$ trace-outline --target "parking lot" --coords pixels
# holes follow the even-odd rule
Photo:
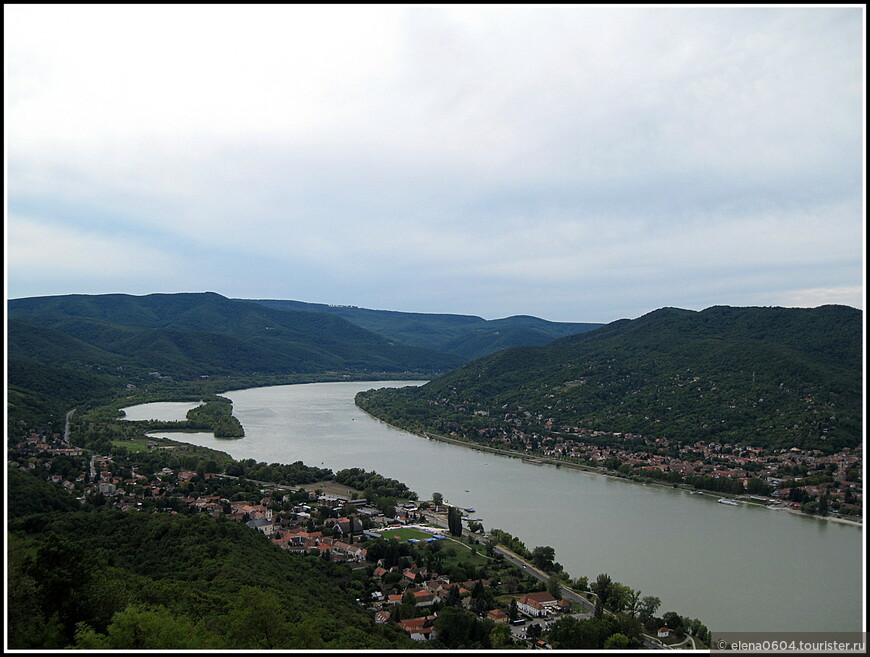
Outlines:
[[[592,617],[593,613],[575,613],[573,614],[565,614],[549,615],[541,618],[531,619],[527,619],[525,624],[519,625],[511,625],[512,636],[516,640],[524,640],[527,638],[528,628],[540,624],[542,633],[547,630],[550,626],[561,618],[571,616],[579,620],[587,619]]]

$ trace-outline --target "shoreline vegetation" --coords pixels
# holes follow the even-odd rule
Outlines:
[[[79,421],[84,420],[89,426],[88,440],[98,441],[92,445],[88,443],[88,449],[99,448],[99,439],[97,434],[103,432],[99,425],[105,426],[102,421],[113,422],[117,423],[120,419],[130,424],[132,430],[141,431],[153,425],[155,430],[163,429],[178,432],[178,440],[169,439],[168,442],[184,444],[184,429],[179,427],[186,422],[130,421],[124,420],[123,414],[118,412],[120,408],[156,401],[199,401],[206,402],[192,410],[190,412],[205,408],[209,403],[216,403],[221,407],[220,412],[213,415],[232,415],[232,400],[213,392],[209,395],[196,396],[190,392],[196,385],[186,388],[183,384],[176,386],[171,390],[163,390],[159,394],[149,393],[145,395],[131,395],[125,398],[119,397],[109,404],[95,408],[78,416]],[[262,477],[269,481],[260,481],[258,476],[255,480],[254,475],[259,475],[260,469],[254,470],[252,468],[268,469],[281,475],[286,468],[307,470],[311,469],[300,462],[290,465],[255,463],[252,458],[237,462],[224,452],[210,448],[199,448],[193,446],[196,453],[203,452],[196,457],[201,461],[207,454],[211,460],[202,467],[202,463],[187,465],[187,459],[193,458],[192,454],[187,452],[187,446],[178,449],[178,453],[173,451],[165,452],[161,449],[150,451],[148,447],[155,447],[155,445],[145,444],[143,445],[136,445],[136,449],[126,450],[120,450],[122,459],[135,454],[144,455],[147,461],[154,462],[155,458],[160,458],[158,454],[175,453],[179,455],[174,458],[179,458],[186,464],[182,467],[193,467],[195,472],[181,472],[182,465],[175,465],[171,466],[179,472],[179,476],[192,474],[196,476],[199,471],[211,473],[222,472],[224,474],[212,474],[212,477],[217,477],[222,480],[244,481],[244,485],[256,487],[261,484],[268,484],[272,486],[272,481],[280,482],[280,478]],[[429,432],[419,433],[396,426],[377,417],[361,407],[357,407],[369,416],[381,423],[399,430],[432,440],[437,440],[486,452],[496,453],[514,458],[520,458],[523,462],[540,465],[544,464],[568,467],[572,469],[610,476],[616,479],[622,479],[628,481],[634,481],[624,477],[601,471],[596,468],[580,464],[560,462],[551,458],[534,456],[497,448],[476,444]],[[398,485],[401,489],[395,497],[411,500],[417,500],[417,494],[395,480],[385,480],[374,472],[366,473],[358,468],[337,473],[330,481],[335,483],[331,487],[336,493],[344,493],[351,494],[354,488],[359,496],[360,489],[368,492],[367,489],[380,490],[378,482]],[[581,605],[588,610],[595,609],[595,618],[600,618],[600,614],[604,614],[605,619],[611,615],[610,609],[605,607],[602,600],[600,610],[596,604],[597,598],[593,599],[589,597],[589,589],[595,591],[600,581],[590,587],[579,583],[582,580],[588,584],[588,579],[584,577],[572,580],[568,573],[563,571],[558,567],[553,571],[549,568],[541,569],[541,576],[534,576],[539,580],[546,583],[548,590],[553,586],[557,586],[562,593],[569,592],[583,598]],[[469,549],[476,555],[478,548],[471,545],[472,540],[476,545],[479,541],[492,542],[493,546],[502,545],[505,549],[514,550],[515,544],[523,549],[516,553],[525,564],[535,564],[538,551],[545,550],[552,552],[552,548],[535,548],[533,552],[527,550],[519,539],[499,530],[492,529],[490,533],[477,535],[472,525],[467,529],[460,526],[460,534],[469,537]],[[325,482],[324,476],[332,473],[328,470],[321,470],[311,475],[312,479],[304,482],[296,481],[287,485],[297,488],[300,483],[307,484],[314,482]],[[89,503],[105,505],[111,496],[104,498],[101,489],[99,493],[92,491],[83,498]],[[109,640],[97,632],[91,630],[90,634],[81,636],[82,641],[90,637],[95,641]],[[682,618],[675,612],[669,612],[665,616],[671,615],[681,621],[696,623],[703,627],[697,619]],[[164,510],[174,509],[177,513],[182,506],[173,499]],[[628,593],[634,592],[629,588],[615,582],[611,585]],[[372,382],[392,380],[398,380],[393,377],[386,377],[379,379],[359,379]],[[134,442],[145,443],[145,440],[141,438],[137,441],[128,436],[124,442],[136,443]],[[233,465],[234,470],[225,469],[224,457]],[[655,639],[646,633],[641,632],[644,641],[649,640],[654,641]],[[127,514],[132,517],[149,517],[153,514]],[[255,384],[248,387],[266,387],[276,384],[262,383],[259,385]],[[567,626],[563,628],[557,626],[555,632],[567,631],[572,628]],[[426,377],[408,377],[400,380],[418,380]],[[599,580],[605,578],[610,586],[610,578],[605,574],[601,574]],[[119,613],[123,616],[126,613],[132,613],[129,608]],[[66,416],[68,422],[73,412],[69,411]],[[305,490],[311,487],[304,484],[300,490]],[[83,643],[78,647],[90,647],[90,644]],[[94,469],[94,461],[92,456],[90,469]],[[112,462],[110,456],[100,460]],[[178,484],[184,486],[190,486],[188,481]],[[229,471],[245,477],[229,475]],[[126,514],[120,522],[128,522]],[[101,467],[116,467],[108,465],[104,462]],[[340,382],[346,381],[346,379],[333,379]],[[649,482],[651,484],[664,485],[658,482]],[[657,622],[662,619],[654,618],[652,622]],[[145,401],[141,401],[142,397],[150,397]],[[285,484],[273,484],[279,488]],[[587,620],[591,623],[600,622],[595,620]],[[650,601],[658,599],[649,596]],[[363,476],[364,480],[358,481],[359,477]],[[252,540],[245,535],[244,540]],[[322,484],[314,483],[315,488]],[[238,418],[232,417],[238,424]],[[523,574],[528,574],[524,567]],[[159,519],[153,522],[164,522]],[[243,467],[244,473],[238,469]],[[235,389],[234,387],[230,387],[226,390]],[[213,414],[207,413],[206,418]],[[682,642],[689,641],[686,637]],[[305,381],[299,381],[296,383],[305,383]],[[239,533],[240,541],[243,536]],[[67,430],[65,437],[69,436]],[[639,591],[633,593],[640,595]],[[116,440],[111,442],[116,445]],[[105,647],[101,644],[97,647]],[[692,636],[686,633],[687,637]],[[234,495],[232,499],[237,499]]]
[[[513,450],[502,449],[453,438],[432,432],[419,432],[395,425],[380,418],[358,405],[355,400],[355,406],[370,417],[392,428],[424,438],[448,443],[480,451],[493,453],[512,458],[517,458],[526,463],[537,465],[552,465],[603,476],[629,483],[654,486],[670,489],[694,491],[690,486],[659,482],[653,479],[638,481],[587,465],[536,455],[532,456]],[[408,373],[398,376],[387,372],[373,378],[346,375],[330,378],[323,375],[297,376],[295,380],[279,383],[246,381],[247,387],[255,388],[279,385],[296,385],[310,383],[331,383],[356,381],[427,380],[425,375]],[[129,401],[140,395],[131,395],[126,401],[118,399],[111,406],[120,411],[121,407],[153,402],[170,402],[201,401],[194,393],[168,390],[164,392],[154,392],[147,395],[147,401]],[[863,527],[863,520],[853,520],[840,517],[824,516],[804,513],[797,509],[766,504],[755,504],[760,507],[775,511],[788,511],[798,516],[854,526]],[[188,431],[199,431],[203,429],[186,426],[190,422],[154,422],[155,426],[146,431],[171,431],[181,433]],[[732,499],[742,502],[741,496],[733,496],[719,492],[699,491],[703,496]],[[211,396],[230,401],[220,395],[236,387],[231,386]],[[238,422],[242,435],[228,437],[239,438],[244,436],[243,426]]]
[[[211,399],[201,400],[199,405],[187,411],[185,420],[174,421],[154,420],[128,420],[122,416],[118,419],[137,423],[146,433],[156,431],[191,432],[205,431],[213,433],[216,438],[225,438],[236,439],[246,436],[239,419],[232,415],[232,401],[224,397],[216,396]]]
[[[538,455],[529,455],[521,452],[483,445],[426,431],[421,432],[398,426],[378,417],[354,402],[355,406],[370,417],[392,428],[424,438],[448,443],[479,451],[494,453],[511,458],[518,458],[525,463],[536,465],[549,465],[571,469],[607,477],[628,483],[661,487],[673,490],[695,491],[691,486],[660,482],[654,479],[638,481],[587,465]],[[332,378],[323,375],[297,376],[293,380],[280,383],[245,381],[246,387],[254,388],[313,383],[332,383],[358,381],[427,380],[426,375],[411,373],[397,375],[389,373],[378,373],[369,378],[357,375],[343,375]],[[111,405],[120,411],[120,407],[152,402],[200,401],[196,394],[184,391],[167,391],[147,394],[147,401],[128,401],[139,395],[131,395],[126,401],[118,400]],[[844,518],[809,514],[789,507],[766,504],[754,504],[759,507],[774,511],[788,511],[798,516],[859,527],[863,527],[863,521]],[[185,426],[189,422],[154,422],[156,426],[146,431],[171,431],[179,433],[204,430]],[[726,493],[698,490],[703,496],[730,499],[743,503],[742,496],[733,496]],[[236,388],[232,385],[211,396],[230,401],[221,395]],[[243,426],[239,423],[242,434],[232,438],[240,438],[244,436]]]
[[[356,406],[370,417],[392,428],[424,438],[448,443],[479,451],[493,453],[512,458],[517,458],[525,463],[535,465],[549,465],[571,469],[607,477],[627,483],[654,486],[675,490],[696,491],[691,486],[659,482],[653,479],[641,482],[606,471],[601,468],[536,455],[532,456],[513,450],[503,449],[475,443],[430,432],[419,432],[398,426],[380,418],[358,405]],[[863,527],[863,522],[839,517],[825,516],[804,513],[799,510],[783,506],[775,506],[768,504],[753,505],[775,511],[788,511],[799,516],[854,526]],[[709,497],[732,499],[739,503],[743,502],[742,496],[734,496],[719,492],[699,491],[700,494]]]

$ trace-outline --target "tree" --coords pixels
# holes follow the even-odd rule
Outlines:
[[[531,559],[534,565],[545,571],[549,571],[553,570],[555,554],[554,548],[547,546],[538,546],[533,549]]]
[[[461,607],[461,596],[458,585],[454,585],[449,588],[447,596],[445,600],[445,607]]]
[[[492,648],[497,649],[513,645],[512,633],[509,625],[503,623],[499,623],[494,626],[491,631],[489,637]]]
[[[611,586],[611,590],[607,602],[608,608],[615,612],[620,613],[624,610],[629,603],[631,597],[632,591],[629,587],[615,581]]]
[[[432,501],[435,506],[440,506],[443,502],[443,495],[439,492],[433,492],[432,497]]]
[[[605,573],[601,573],[597,578],[590,588],[597,596],[603,606],[606,606],[613,589],[613,582],[609,575]]]
[[[449,648],[458,648],[466,646],[471,642],[477,620],[470,612],[451,607],[444,607],[439,613],[434,625],[438,633],[439,640]]]
[[[684,633],[684,627],[683,618],[677,613],[673,611],[668,611],[662,616],[666,626],[676,633]]]
[[[132,605],[121,611],[116,613],[108,627],[106,635],[99,634],[85,623],[78,623],[75,635],[77,648],[93,649],[150,650],[181,649],[200,649],[214,643],[203,631],[188,618],[159,605],[153,608]]]
[[[52,533],[36,552],[35,559],[23,573],[32,577],[36,584],[37,597],[41,611],[49,620],[54,616],[63,626],[67,637],[72,639],[77,621],[89,619],[88,609],[89,601],[83,593],[88,590],[97,567],[92,554],[73,541]]]
[[[554,575],[550,575],[548,579],[547,588],[548,592],[555,598],[559,601],[562,597],[562,592],[561,581],[558,577]]]
[[[628,637],[618,632],[609,636],[605,641],[603,647],[606,649],[624,649],[628,647],[629,641]]]
[[[279,598],[272,592],[250,586],[246,586],[241,589],[227,615],[224,622],[228,647],[246,649],[271,649],[289,647],[286,642],[291,628]]]
[[[635,618],[640,608],[640,602],[641,590],[634,590],[629,588],[629,593],[627,602],[624,608],[631,618]]]
[[[61,648],[68,644],[62,626],[55,613],[51,622],[47,621],[41,608],[37,583],[33,577],[25,573],[26,563],[17,556],[24,552],[25,539],[14,534],[7,534],[8,543],[7,582],[8,586],[7,609],[8,644],[10,648],[19,649],[38,648],[42,647]]]
[[[594,611],[594,619],[601,619],[603,616],[603,611],[604,607],[602,602],[600,598],[596,598],[595,606]]]
[[[824,516],[828,515],[829,505],[829,498],[827,494],[822,494],[819,498],[818,503],[818,507],[817,511],[819,515]]]
[[[661,600],[655,596],[646,596],[641,599],[638,611],[639,611],[639,617],[644,623],[654,616],[661,604]]]
[[[518,618],[519,614],[516,599],[512,599],[508,611],[508,619],[512,622]]]
[[[460,510],[456,507],[451,506],[448,510],[448,528],[452,536],[462,536],[462,525]]]
[[[548,634],[549,641],[556,649],[594,649],[602,647],[602,638],[610,634],[605,621],[593,619],[579,620],[571,616],[566,616],[555,622],[551,627]]]
[[[756,477],[753,477],[747,480],[746,490],[751,494],[758,495],[769,495],[771,492],[771,487],[762,480]]]

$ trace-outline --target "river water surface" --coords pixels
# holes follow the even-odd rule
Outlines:
[[[736,507],[719,504],[712,498],[549,465],[531,465],[520,460],[414,436],[369,417],[354,405],[354,394],[365,389],[419,385],[422,381],[305,383],[225,392],[247,434],[241,439],[216,439],[211,433],[157,433],[153,434],[225,451],[234,458],[283,463],[299,462],[338,470],[357,466],[402,481],[426,500],[437,490],[451,503],[474,509],[486,529],[499,528],[519,537],[530,550],[539,545],[553,546],[557,560],[572,577],[609,573],[612,579],[661,599],[660,615],[669,610],[703,621],[712,630],[722,632],[805,631],[830,632],[863,631],[863,528],[745,505]],[[195,403],[159,403],[127,408],[127,419],[169,418],[168,413],[182,414]]]

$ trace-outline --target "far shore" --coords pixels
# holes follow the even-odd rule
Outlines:
[[[399,427],[383,420],[371,414],[358,406],[356,407],[370,417],[392,428],[424,438],[440,441],[480,451],[488,452],[519,459],[530,464],[543,464],[583,471],[628,483],[661,487],[673,490],[684,490],[689,491],[696,490],[684,485],[675,486],[669,483],[662,483],[654,480],[641,482],[618,476],[598,468],[582,464],[563,461],[546,457],[483,445],[473,443],[429,432],[420,433]],[[769,510],[780,511],[787,511],[800,516],[860,527],[864,527],[862,520],[854,520],[840,517],[824,516],[804,513],[797,509],[779,506],[766,505],[755,505]],[[727,494],[701,490],[704,495],[714,497],[734,497]]]
[[[513,458],[518,458],[529,463],[544,464],[578,470],[610,478],[628,483],[661,487],[673,490],[696,490],[684,485],[679,485],[675,488],[673,484],[663,483],[654,480],[640,482],[615,475],[604,470],[583,464],[568,462],[541,456],[477,444],[429,432],[418,433],[389,423],[371,414],[358,406],[357,408],[373,419],[392,428],[424,438],[440,441],[480,451],[493,453]],[[863,527],[863,521],[849,519],[841,517],[823,516],[804,513],[797,509],[786,507],[766,505],[755,505],[761,508],[776,511],[787,511],[800,516],[860,527]],[[700,490],[704,495],[716,497],[734,497],[723,493]],[[163,401],[177,401],[170,399],[164,399]],[[253,387],[270,387],[266,385]]]

